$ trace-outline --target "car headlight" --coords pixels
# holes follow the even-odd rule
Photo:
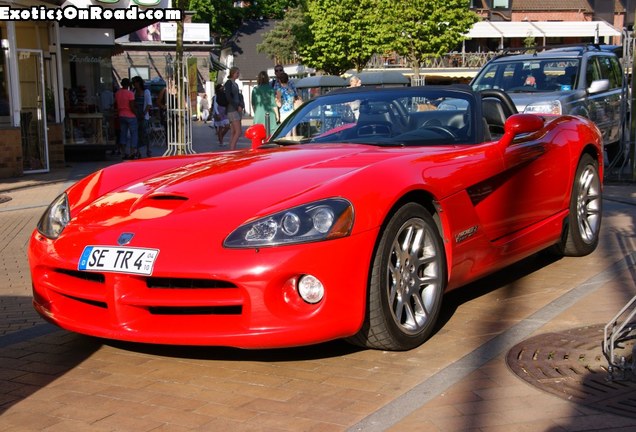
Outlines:
[[[558,115],[562,115],[562,107],[560,101],[557,100],[553,101],[548,101],[533,103],[526,106],[523,113],[535,114],[540,113],[544,113]]]
[[[57,197],[48,207],[40,219],[37,226],[38,231],[43,235],[51,239],[57,239],[70,220],[70,212],[67,195],[68,194],[64,193]]]
[[[282,211],[244,224],[231,233],[224,242],[224,246],[230,248],[252,248],[320,241],[344,237],[349,235],[353,225],[354,215],[353,206],[349,201],[339,198],[331,198],[310,203]]]

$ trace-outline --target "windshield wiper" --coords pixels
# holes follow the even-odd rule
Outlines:
[[[260,147],[269,146],[288,146],[292,145],[303,144],[309,142],[309,139],[305,138],[306,139],[298,140],[280,139],[269,141],[262,146]]]
[[[406,143],[398,141],[387,141],[385,142],[379,141],[374,142],[366,141],[348,140],[346,141],[341,141],[344,142],[349,143],[366,145],[382,147],[402,147],[406,146]]]

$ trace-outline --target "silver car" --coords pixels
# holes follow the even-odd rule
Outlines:
[[[601,131],[608,159],[610,162],[620,154],[622,82],[622,70],[618,57],[612,52],[595,45],[551,49],[531,54],[502,55],[493,59],[482,68],[471,83],[474,90],[495,89],[502,90],[509,94],[519,112],[534,113],[571,114],[584,116],[593,120]]]

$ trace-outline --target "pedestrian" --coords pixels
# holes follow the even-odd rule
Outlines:
[[[146,155],[151,157],[151,152],[149,144],[150,112],[152,108],[152,99],[150,91],[145,88],[144,80],[139,76],[134,76],[131,81],[134,88],[136,111],[138,126],[138,146],[135,153],[132,156],[133,159],[137,159],[141,158],[140,148],[146,147]]]
[[[268,82],[269,78],[266,71],[262,71],[258,74],[257,81],[257,85],[252,89],[251,99],[253,115],[253,120],[254,124],[261,124],[265,125],[268,137],[274,130],[278,121],[278,111],[276,101],[275,91]]]
[[[275,77],[271,80],[270,84],[272,88],[276,91],[278,84],[279,86],[280,80],[280,75],[285,72],[284,71],[284,67],[282,65],[279,64],[275,65],[274,70]]]
[[[215,87],[215,95],[213,98],[212,108],[214,124],[218,141],[220,147],[224,147],[224,138],[230,128],[230,123],[227,117],[226,111],[227,103],[227,98],[224,92],[224,86],[218,83]]]
[[[209,102],[207,98],[207,94],[203,94],[200,103],[201,117],[204,123],[206,123],[209,118]]]
[[[136,151],[138,143],[138,129],[135,100],[135,96],[133,92],[129,90],[130,81],[127,77],[121,80],[121,88],[115,94],[115,106],[116,104],[120,131],[119,144],[125,152],[128,145],[129,153],[124,154],[124,159],[130,159],[131,154]]]
[[[197,94],[196,101],[196,116],[195,114],[196,121],[200,121],[202,117],[201,114],[201,95]]]
[[[289,82],[289,78],[287,74],[283,72],[280,76],[280,83],[276,90],[276,102],[279,109],[279,119],[282,123],[296,107],[296,102],[300,100],[295,88]]]
[[[353,115],[354,115],[356,120],[360,117],[359,116],[360,100],[356,100],[354,101],[348,103],[348,104],[352,111]],[[349,86],[347,87],[351,88],[358,87],[362,85],[362,81],[361,80],[358,76],[354,75],[350,77],[349,82]]]
[[[229,71],[228,78],[224,86],[224,91],[228,101],[228,104],[226,110],[228,118],[230,122],[230,128],[231,136],[229,146],[230,150],[235,150],[242,131],[241,119],[244,108],[244,103],[242,95],[236,82],[240,74],[240,71],[238,67],[232,67]]]

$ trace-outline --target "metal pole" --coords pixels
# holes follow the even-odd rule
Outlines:
[[[265,114],[265,126],[268,139],[269,137],[271,132],[270,129],[270,113],[268,112],[266,113]]]
[[[634,71],[636,68],[636,56],[633,54],[636,49],[636,40],[633,31],[631,34],[627,33],[628,39],[627,47],[631,49],[631,58],[629,55],[625,56],[623,65],[626,70],[629,66],[631,69],[630,73],[631,79],[631,99],[628,108],[628,115],[630,116],[629,139],[629,155],[631,159],[631,167],[632,181],[636,181],[636,148],[635,150],[636,119],[633,112],[634,104],[636,96],[636,81],[634,77]]]

